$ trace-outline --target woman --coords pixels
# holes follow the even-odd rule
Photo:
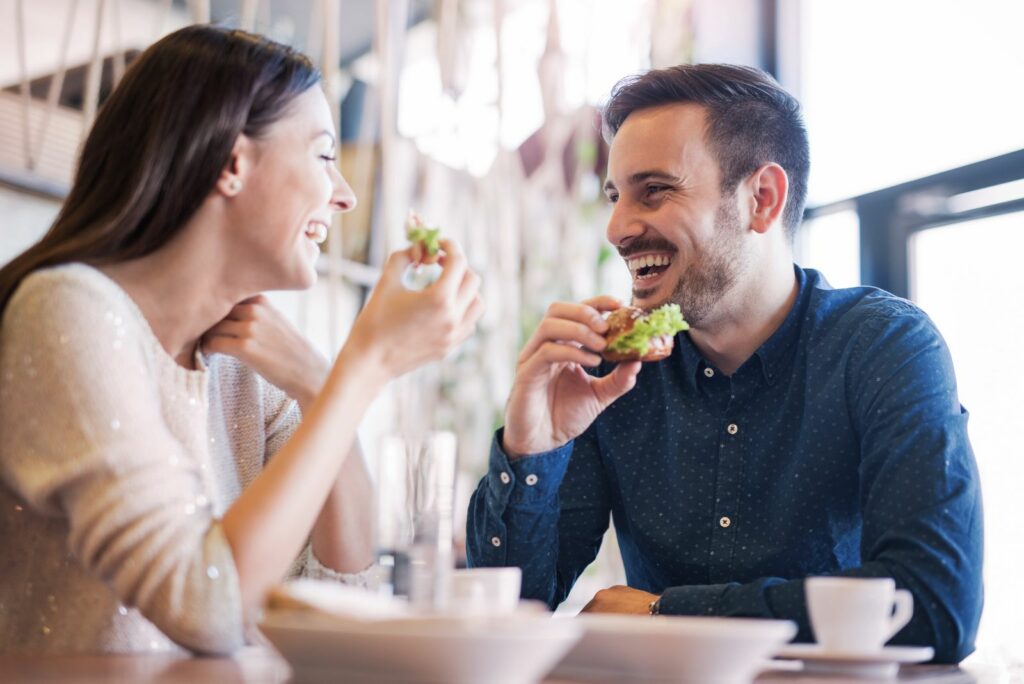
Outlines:
[[[410,253],[395,253],[331,368],[258,294],[264,290],[308,288],[316,281],[315,260],[333,212],[350,210],[356,199],[335,166],[335,136],[331,112],[309,58],[256,35],[197,25],[170,34],[141,55],[104,106],[83,148],[73,188],[54,225],[42,240],[0,271],[0,540],[0,652],[126,652],[183,648],[225,654],[244,644],[246,627],[271,586],[282,580],[297,557],[310,574],[343,578],[370,565],[368,478],[354,447],[357,426],[368,405],[390,379],[442,356],[471,334],[482,310],[478,282],[457,244],[448,241],[441,279],[423,292],[407,292],[399,282]]]

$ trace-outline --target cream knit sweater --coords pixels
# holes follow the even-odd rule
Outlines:
[[[233,557],[218,520],[293,431],[301,418],[296,403],[238,361],[222,354],[196,360],[199,370],[184,370],[164,351],[135,303],[117,284],[92,267],[74,264],[39,271],[26,278],[7,306],[0,329],[0,653],[51,652],[129,652],[186,649],[225,654],[245,643],[246,625]],[[344,579],[319,565],[307,549],[299,564],[310,561],[312,575]]]

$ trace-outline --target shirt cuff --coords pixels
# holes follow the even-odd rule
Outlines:
[[[727,590],[732,585],[726,584],[715,584],[711,585],[696,585],[669,587],[663,592],[659,605],[659,613],[667,615],[690,615],[694,616],[718,614],[721,600]]]
[[[323,564],[316,555],[311,542],[307,547],[305,562],[305,569],[304,576],[311,579],[333,581],[350,586],[367,589],[373,587],[375,583],[375,566],[372,564],[362,571],[354,573],[347,573],[339,572]]]
[[[502,448],[503,429],[499,429],[496,433],[491,446],[487,484],[494,499],[503,508],[507,505],[530,504],[549,500],[557,494],[566,471],[573,447],[573,440],[551,451],[523,456],[511,461]]]

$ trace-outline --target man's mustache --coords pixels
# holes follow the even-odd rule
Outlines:
[[[663,239],[649,238],[630,242],[628,246],[616,248],[622,258],[627,259],[634,255],[647,252],[666,252],[674,254],[677,250],[673,244]]]

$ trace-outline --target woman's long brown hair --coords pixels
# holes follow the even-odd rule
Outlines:
[[[240,133],[258,138],[270,124],[284,116],[292,100],[320,81],[320,75],[308,58],[291,48],[246,32],[196,24],[171,33],[147,49],[132,65],[100,111],[82,149],[72,188],[53,225],[38,242],[0,269],[0,316],[22,280],[37,269],[75,261],[96,265],[124,261],[148,255],[169,242],[191,218],[214,187]]]

